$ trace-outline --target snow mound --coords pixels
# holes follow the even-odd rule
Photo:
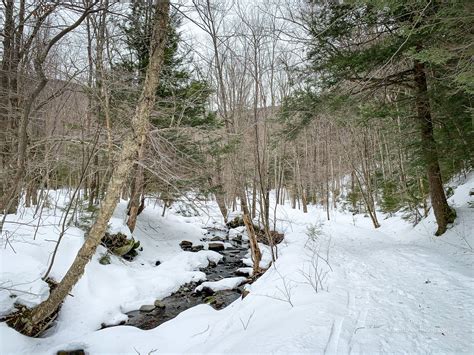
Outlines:
[[[246,275],[252,276],[253,274],[253,268],[251,267],[240,267],[242,268],[238,268],[236,271],[243,274],[248,274]]]
[[[229,230],[229,234],[228,234],[230,239],[232,239],[238,236],[239,235],[243,236],[246,230],[245,227],[238,227]]]
[[[226,278],[218,281],[207,282],[204,282],[195,289],[195,292],[201,292],[204,288],[208,288],[214,291],[214,292],[226,290],[231,290],[236,288],[246,281],[247,279],[244,277],[234,277],[230,278]]]

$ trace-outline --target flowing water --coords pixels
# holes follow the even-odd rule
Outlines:
[[[180,287],[178,291],[160,301],[157,307],[151,311],[147,312],[138,310],[127,313],[129,318],[125,325],[135,326],[141,329],[151,329],[175,317],[185,310],[200,304],[207,303],[216,309],[220,309],[228,305],[241,296],[243,289],[243,285],[233,290],[229,290],[197,294],[193,291],[200,283],[189,283]],[[236,276],[237,269],[245,266],[241,260],[248,252],[248,243],[237,240],[229,240],[227,231],[213,229],[209,229],[207,234],[203,241],[209,241],[214,238],[220,238],[227,243],[231,243],[232,247],[218,252],[225,257],[219,264],[212,264],[202,270],[206,275],[208,281],[217,281],[222,279]]]

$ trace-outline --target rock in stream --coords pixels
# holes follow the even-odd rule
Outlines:
[[[195,293],[195,289],[200,283],[193,282],[181,286],[179,290],[170,296],[161,300],[157,300],[154,305],[144,305],[138,310],[127,313],[129,319],[126,325],[134,326],[143,329],[151,329],[175,317],[185,310],[200,304],[207,303],[216,309],[220,309],[228,305],[240,297],[243,291],[243,285],[231,290],[217,291],[207,290],[204,292]],[[248,244],[242,241],[234,242],[228,239],[228,235],[227,231],[215,230],[210,230],[206,237],[203,241],[207,241],[216,240],[216,237],[223,241],[230,242],[234,247],[225,249],[224,243],[215,243],[221,245],[218,252],[224,255],[224,262],[216,264],[211,262],[208,267],[201,269],[206,275],[208,281],[217,281],[226,278],[235,277],[238,269],[244,267],[241,260],[248,252]],[[191,252],[192,245],[188,242],[180,245]]]

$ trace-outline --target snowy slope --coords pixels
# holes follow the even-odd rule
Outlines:
[[[382,227],[374,231],[368,218],[333,212],[330,221],[325,221],[325,212],[313,206],[307,215],[286,206],[278,206],[278,229],[285,232],[285,243],[279,247],[279,259],[257,282],[251,285],[249,295],[218,311],[205,304],[187,310],[174,319],[148,331],[122,326],[96,331],[101,322],[123,319],[123,312],[147,301],[166,296],[184,282],[201,277],[197,268],[216,256],[206,251],[193,254],[180,251],[178,244],[183,239],[195,241],[201,237],[201,226],[219,218],[216,206],[209,206],[209,216],[184,217],[171,213],[164,218],[159,217],[160,211],[149,206],[140,218],[136,235],[146,249],[137,261],[131,264],[114,260],[112,265],[102,266],[94,259],[88,267],[85,275],[63,306],[58,326],[44,339],[28,339],[0,323],[0,353],[54,353],[58,350],[83,348],[91,354],[132,353],[204,353],[297,353],[474,353],[474,347],[474,286],[473,282],[474,208],[468,208],[469,189],[474,187],[474,173],[468,180],[457,188],[450,201],[456,208],[458,215],[455,225],[441,238],[433,237],[435,226],[432,214],[414,228],[399,217],[382,220]],[[8,246],[1,250],[2,266],[2,280],[33,280],[35,275],[26,264],[39,270],[46,265],[50,235],[46,233],[36,241],[28,240],[30,231],[17,226],[22,235],[13,244],[15,255]],[[62,252],[64,260],[58,264],[55,276],[60,275],[80,244],[80,231],[71,230]],[[323,289],[316,292],[310,281],[315,271],[327,272],[327,281],[323,281]],[[121,228],[124,213],[122,204],[115,214],[114,228]],[[31,293],[41,293],[41,284],[31,283]],[[330,268],[321,258],[315,268],[315,250],[328,261]],[[155,268],[154,261],[158,259],[164,263]]]

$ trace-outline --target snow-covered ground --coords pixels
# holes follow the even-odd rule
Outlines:
[[[161,209],[150,204],[140,216],[134,236],[145,248],[132,264],[112,256],[111,265],[102,265],[97,261],[105,250],[101,247],[87,268],[84,276],[76,286],[62,307],[56,326],[40,339],[33,339],[22,336],[2,323],[0,327],[0,354],[53,354],[60,350],[84,349],[91,354],[204,353],[299,353],[474,353],[474,286],[473,282],[474,208],[469,207],[469,190],[474,187],[474,173],[466,180],[449,200],[459,214],[455,224],[443,237],[434,237],[435,223],[432,214],[414,228],[398,216],[381,220],[382,227],[374,230],[369,218],[332,211],[330,221],[325,221],[325,211],[314,206],[305,214],[288,206],[279,206],[277,212],[277,229],[285,234],[285,240],[278,248],[279,259],[258,281],[248,287],[250,293],[219,312],[205,304],[186,310],[173,320],[147,331],[127,326],[120,326],[98,330],[102,323],[117,323],[126,318],[124,313],[167,296],[184,283],[206,277],[197,269],[219,259],[219,254],[206,250],[195,253],[183,252],[178,245],[181,240],[196,242],[202,237],[204,226],[220,221],[217,207],[211,204],[201,216],[185,217],[171,209],[165,217],[161,217]],[[6,231],[1,241],[0,310],[3,314],[10,312],[15,301],[32,306],[47,297],[47,285],[41,280],[60,228],[61,211],[48,210],[33,240],[38,219],[33,221],[33,211],[25,210],[22,214],[7,217]],[[61,279],[83,240],[83,231],[70,227],[61,243],[51,277]],[[124,230],[125,203],[120,203],[112,221],[111,230]]]

